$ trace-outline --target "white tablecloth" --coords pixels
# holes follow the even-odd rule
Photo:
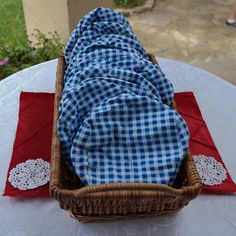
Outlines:
[[[139,235],[145,236],[154,235],[199,236],[218,235],[231,236],[236,235],[236,197],[234,194],[230,195],[213,195],[201,194],[198,198],[190,202],[188,206],[184,208],[178,213],[166,216],[128,221],[123,221],[103,223],[83,224],[69,217],[67,212],[59,208],[58,202],[52,199],[35,199],[0,197],[0,235],[5,236],[26,236],[83,235],[105,236],[108,235],[116,236],[120,235],[124,236]],[[204,118],[221,155],[234,181],[236,181],[236,87],[222,80],[214,75],[188,65],[171,60],[158,58],[161,67],[173,84],[175,91],[194,91],[196,97]],[[8,168],[11,157],[16,128],[18,120],[19,98],[20,91],[47,92],[54,92],[55,73],[57,61],[53,60],[48,62],[37,65],[11,76],[0,82],[0,195],[3,194]]]

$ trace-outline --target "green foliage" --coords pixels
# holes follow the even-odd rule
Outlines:
[[[146,1],[144,0],[114,0],[114,2],[117,7],[130,8],[141,5]]]
[[[4,65],[0,65],[0,80],[16,72],[26,68],[33,65],[52,59],[56,58],[61,51],[63,51],[63,46],[60,42],[60,39],[57,33],[52,33],[47,37],[36,29],[34,35],[36,38],[37,43],[33,45],[31,42],[27,41],[26,31],[22,4],[22,0],[0,0],[0,17],[1,21],[0,26],[0,62],[4,57],[9,57],[9,61]]]
[[[47,37],[42,33],[36,30],[34,35],[36,39],[37,43],[32,45],[32,42],[29,42],[28,46],[21,48],[14,46],[7,46],[0,44],[0,53],[1,57],[9,57],[8,63],[4,65],[0,65],[0,80],[16,72],[36,64],[52,59],[57,58],[60,53],[64,50],[64,46],[60,42],[60,37],[56,32],[49,34],[49,37]]]

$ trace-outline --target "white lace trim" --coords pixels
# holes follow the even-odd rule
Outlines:
[[[212,157],[210,157],[203,155],[196,155],[194,156],[193,156],[197,169],[202,180],[203,184],[212,186],[221,184],[225,179],[226,181],[227,176],[226,174],[227,172],[221,163],[216,160]]]
[[[25,162],[19,164],[14,168],[10,171],[8,180],[11,184],[12,186],[21,190],[33,189],[46,184],[49,180],[50,176],[50,163],[40,158],[36,159],[30,159]]]

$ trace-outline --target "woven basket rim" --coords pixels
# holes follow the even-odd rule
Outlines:
[[[188,185],[177,188],[162,184],[134,183],[115,183],[92,185],[88,186],[84,186],[78,189],[67,189],[61,185],[60,180],[60,167],[61,163],[60,162],[59,157],[61,157],[61,147],[57,132],[56,122],[58,118],[58,109],[62,91],[63,89],[63,79],[65,67],[65,59],[63,55],[61,55],[58,60],[57,77],[57,83],[55,96],[54,109],[54,121],[52,145],[50,187],[50,192],[51,196],[60,201],[72,199],[90,199],[107,198],[111,199],[118,198],[141,197],[150,198],[161,196],[164,196],[176,198],[187,197],[191,199],[195,198],[200,191],[202,186],[202,183],[198,173],[192,157],[190,153],[188,152],[185,158],[186,165],[188,169],[187,177]],[[153,63],[157,63],[155,56],[151,54],[149,54],[150,59]],[[174,102],[172,106],[175,106]]]

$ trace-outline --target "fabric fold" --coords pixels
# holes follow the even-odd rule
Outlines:
[[[173,87],[171,83],[165,76],[158,65],[151,62],[147,54],[133,32],[128,22],[123,15],[106,8],[97,8],[86,15],[80,22],[73,32],[66,47],[65,53],[67,68],[64,77],[64,88],[60,105],[60,115],[58,121],[58,132],[61,142],[64,156],[71,164],[85,185],[119,182],[138,182],[172,184],[187,150],[189,137],[186,123],[179,114],[170,107],[173,97]]]

